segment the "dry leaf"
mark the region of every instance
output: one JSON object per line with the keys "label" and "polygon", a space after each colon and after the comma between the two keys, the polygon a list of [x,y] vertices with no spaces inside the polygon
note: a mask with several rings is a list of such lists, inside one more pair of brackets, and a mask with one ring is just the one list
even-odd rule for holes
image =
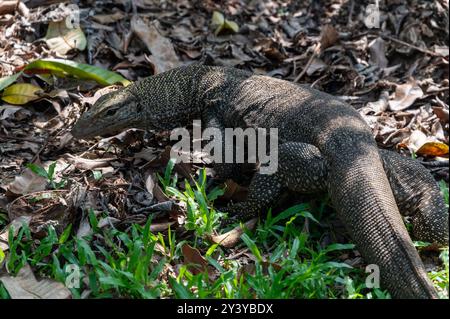
{"label": "dry leaf", "polygon": [[169,70],[175,68],[181,64],[171,42],[168,38],[162,36],[153,23],[149,24],[145,23],[142,19],[137,16],[133,16],[131,23],[131,29],[144,43],[152,54],[151,59],[155,67],[155,73],[161,73]]}
{"label": "dry leaf", "polygon": [[314,58],[308,68],[306,72],[308,76],[310,76],[319,71],[319,72],[327,68],[329,66],[320,59],[316,58]]}
{"label": "dry leaf", "polygon": [[92,19],[101,24],[108,24],[113,23],[122,19],[127,16],[125,14],[125,13],[119,10],[118,10],[111,14],[101,14],[92,16]]}
{"label": "dry leaf", "polygon": [[152,223],[150,226],[150,231],[154,233],[156,233],[166,231],[177,222],[173,221],[172,221],[170,222]]}
{"label": "dry leaf", "polygon": [[[226,233],[219,235],[211,235],[208,239],[215,243],[227,248],[234,247],[240,241],[240,237],[244,232],[244,230],[239,226],[238,226]],[[258,219],[259,218],[253,218],[245,223],[244,226],[247,229],[253,230],[256,226]]]}
{"label": "dry leaf", "polygon": [[389,94],[387,91],[383,91],[380,95],[380,97],[378,101],[372,102],[368,102],[366,106],[360,111],[364,111],[366,115],[369,112],[373,112],[376,114],[378,114],[387,110],[388,106],[389,98]]}
{"label": "dry leaf", "polygon": [[214,269],[208,265],[208,262],[201,254],[197,249],[190,246],[189,244],[185,243],[182,247],[182,252],[184,259],[184,264],[187,265],[189,271],[195,275],[204,272],[208,273],[210,278],[214,273]]}
{"label": "dry leaf", "polygon": [[329,25],[325,25],[322,30],[321,35],[320,43],[321,47],[321,51],[329,47],[334,45],[339,39],[339,35],[335,28],[333,26]]}
{"label": "dry leaf", "polygon": [[14,200],[8,207],[8,216],[10,220],[14,220],[22,216],[31,216],[30,229],[37,237],[42,237],[47,235],[47,229],[48,225],[52,225],[58,233],[62,233],[67,226],[72,223],[75,216],[75,208],[73,204],[72,196],[77,194],[64,190],[53,190],[33,193],[22,196]]}
{"label": "dry leaf", "polygon": [[30,111],[25,108],[20,106],[16,106],[5,104],[4,105],[0,105],[0,120],[10,119],[12,118],[16,120],[22,120],[28,117],[31,113]]}
{"label": "dry leaf", "polygon": [[68,52],[73,49],[77,49],[82,51],[86,48],[87,42],[86,38],[83,32],[80,27],[74,28],[68,28],[66,24],[66,19],[56,22],[50,21],[46,36],[45,35],[46,42],[50,49],[56,52],[61,55],[64,55]]}
{"label": "dry leaf", "polygon": [[382,69],[386,68],[388,65],[388,61],[386,57],[386,44],[384,40],[380,37],[377,37],[377,38],[370,42],[368,46],[370,51],[370,59],[372,63],[376,65]]}
{"label": "dry leaf", "polygon": [[46,189],[47,182],[46,178],[37,175],[28,168],[24,170],[22,175],[15,176],[14,181],[8,185],[7,190],[11,193],[17,195],[21,195],[39,191],[42,191]]}
{"label": "dry leaf", "polygon": [[411,134],[407,140],[401,144],[406,145],[410,151],[420,155],[436,156],[440,156],[447,155],[449,151],[448,145],[436,140],[435,136],[431,137],[427,137],[422,131],[416,130],[411,133]]}
{"label": "dry leaf", "polygon": [[83,170],[90,170],[103,168],[108,167],[110,167],[110,162],[111,162],[118,159],[116,158],[110,158],[92,159],[88,159],[75,156],[74,156],[70,154],[65,154],[67,162],[73,165],[78,169]]}
{"label": "dry leaf", "polygon": [[48,279],[44,279],[40,281],[37,281],[30,266],[27,264],[21,268],[16,277],[13,277],[9,275],[4,275],[0,277],[0,280],[12,299],[67,299],[71,298],[71,291],[61,283]]}
{"label": "dry leaf", "polygon": [[246,199],[248,193],[248,189],[247,187],[243,187],[238,184],[231,179],[228,179],[225,183],[225,191],[221,198],[229,200],[242,201]]}
{"label": "dry leaf", "polygon": [[449,151],[449,146],[441,142],[425,142],[416,152],[417,155],[440,156],[448,155]]}
{"label": "dry leaf", "polygon": [[139,152],[134,154],[134,158],[138,158],[143,159],[149,162],[157,158],[158,157],[158,153],[161,151],[156,148],[150,147],[145,147]]}
{"label": "dry leaf", "polygon": [[394,100],[389,101],[389,109],[392,111],[397,111],[404,110],[411,106],[417,99],[423,97],[423,92],[419,85],[414,80],[398,86],[396,88]]}
{"label": "dry leaf", "polygon": [[156,177],[154,174],[150,174],[146,177],[145,182],[145,186],[148,193],[151,194],[151,195],[153,199],[154,190],[156,183],[155,184]]}

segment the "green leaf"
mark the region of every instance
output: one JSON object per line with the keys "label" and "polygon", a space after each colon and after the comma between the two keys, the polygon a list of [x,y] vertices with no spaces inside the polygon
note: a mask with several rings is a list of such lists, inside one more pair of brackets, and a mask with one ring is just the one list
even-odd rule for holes
{"label": "green leaf", "polygon": [[285,210],[276,216],[271,220],[271,224],[275,224],[279,221],[288,218],[292,216],[298,215],[309,218],[318,223],[318,222],[309,212],[305,211],[310,208],[308,204],[299,204],[294,206],[293,206]]}
{"label": "green leaf", "polygon": [[93,170],[95,171],[92,171],[94,179],[98,181],[99,180],[102,178],[102,172],[97,170]]}
{"label": "green leaf", "polygon": [[7,87],[13,83],[22,75],[22,71],[18,73],[13,75],[0,78],[0,91]]}
{"label": "green leaf", "polygon": [[116,287],[126,287],[128,286],[127,283],[118,278],[116,278],[109,276],[105,276],[107,277],[100,277],[99,279],[100,283],[111,286]]}
{"label": "green leaf", "polygon": [[61,235],[58,242],[60,244],[64,244],[67,240],[69,237],[71,233],[72,228],[72,224],[69,224],[68,227],[66,227],[64,231]]}
{"label": "green leaf", "polygon": [[222,196],[225,192],[223,188],[217,187],[216,187],[208,193],[208,200],[212,202],[213,201],[215,201],[218,197]]}
{"label": "green leaf", "polygon": [[427,247],[431,245],[431,243],[422,241],[413,241],[415,247]]}
{"label": "green leaf", "polygon": [[345,263],[334,262],[330,261],[331,262],[327,262],[324,264],[331,268],[346,268],[350,269],[354,268],[352,266]]}
{"label": "green leaf", "polygon": [[94,210],[90,209],[89,212],[88,216],[90,224],[93,230],[96,231],[98,230],[98,221],[96,216],[94,212]]}
{"label": "green leaf", "polygon": [[42,91],[40,87],[32,84],[26,83],[17,83],[19,84],[14,84],[10,86],[5,89],[2,95],[2,100],[8,103],[16,105],[22,105],[40,98],[36,93]]}
{"label": "green leaf", "polygon": [[223,29],[227,30],[231,30],[232,32],[237,33],[239,31],[239,27],[237,23],[233,21],[227,20],[226,19],[223,28]]}
{"label": "green leaf", "polygon": [[214,11],[212,16],[211,25],[214,30],[215,30],[214,33],[216,36],[222,32],[227,30],[236,33],[240,30],[238,24],[232,21],[225,19],[224,15],[218,11]]}
{"label": "green leaf", "polygon": [[47,171],[48,178],[49,180],[53,180],[56,164],[56,162],[54,162],[49,165],[48,172]]}
{"label": "green leaf", "polygon": [[352,249],[356,246],[353,244],[342,244],[336,243],[328,246],[321,251],[326,252],[328,252],[340,250],[345,250]]}
{"label": "green leaf", "polygon": [[244,234],[241,235],[241,238],[244,242],[249,248],[252,252],[255,257],[257,258],[260,263],[261,261],[262,263],[263,259],[259,250],[255,243],[248,235],[244,233]]}
{"label": "green leaf", "polygon": [[188,289],[181,284],[176,281],[177,280],[169,276],[169,281],[176,294],[178,298],[183,299],[189,299],[193,298],[192,293],[188,291]]}
{"label": "green leaf", "polygon": [[31,171],[37,175],[42,177],[48,179],[48,174],[46,170],[44,168],[33,163],[30,163],[25,166],[31,170]]}
{"label": "green leaf", "polygon": [[205,255],[206,256],[211,256],[214,251],[215,251],[218,246],[219,248],[219,244],[214,244],[210,246]]}
{"label": "green leaf", "polygon": [[0,246],[0,264],[4,261],[5,257],[5,253],[4,252],[1,248]]}
{"label": "green leaf", "polygon": [[117,73],[94,66],[75,62],[70,60],[60,59],[39,59],[41,60],[36,60],[27,65],[24,70],[32,73],[38,71],[46,71],[53,74],[54,73],[60,76],[70,75],[80,79],[89,80],[93,80],[102,85],[111,85],[117,83],[121,83],[127,86],[130,82]]}
{"label": "green leaf", "polygon": [[164,174],[164,185],[165,187],[169,185],[170,181],[170,179],[175,163],[176,160],[172,158],[171,157],[167,164]]}
{"label": "green leaf", "polygon": [[217,260],[214,259],[209,256],[205,256],[206,260],[213,266],[221,273],[224,273],[225,271],[225,269],[219,264]]}

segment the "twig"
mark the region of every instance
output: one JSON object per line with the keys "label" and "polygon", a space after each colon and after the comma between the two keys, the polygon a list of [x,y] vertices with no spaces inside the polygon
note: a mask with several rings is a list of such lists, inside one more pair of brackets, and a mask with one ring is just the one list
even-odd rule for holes
{"label": "twig", "polygon": [[351,0],[349,11],[348,17],[347,26],[350,27],[353,21],[352,22],[352,17],[354,10],[354,0]]}
{"label": "twig", "polygon": [[31,163],[33,163],[39,156],[48,144],[48,140],[47,139],[38,151],[33,157],[30,162]]}
{"label": "twig", "polygon": [[325,78],[328,77],[328,74],[326,74],[320,77],[311,84],[310,87],[312,88],[319,82]]}
{"label": "twig", "polygon": [[395,38],[388,35],[381,34],[380,36],[385,39],[390,40],[399,44],[409,47],[426,54],[437,57],[444,57],[445,59],[445,56],[439,53],[434,52],[427,49],[422,48],[406,42]]}
{"label": "twig", "polygon": [[58,3],[62,3],[69,2],[68,0],[31,0],[27,2],[27,7],[30,8],[35,8],[39,6],[45,6]]}
{"label": "twig", "polygon": [[310,58],[306,65],[300,74],[295,78],[294,82],[298,82],[303,76],[306,72],[314,59],[315,58],[317,57],[320,51],[321,45],[322,44],[318,43],[314,46],[313,53]]}
{"label": "twig", "polygon": [[434,161],[430,162],[420,161],[420,163],[424,166],[428,167],[429,168],[448,167],[449,165],[449,160],[445,160],[443,161]]}
{"label": "twig", "polygon": [[92,150],[97,147],[100,141],[97,141],[97,142],[81,154],[78,157],[82,158],[86,153],[91,151]]}
{"label": "twig", "polygon": [[25,17],[29,17],[30,11],[26,5],[21,1],[20,1],[18,5],[17,9],[21,15]]}
{"label": "twig", "polygon": [[10,139],[14,140],[25,141],[35,143],[43,143],[43,141],[39,140],[35,140],[35,139],[19,137],[6,135],[0,134],[0,139]]}

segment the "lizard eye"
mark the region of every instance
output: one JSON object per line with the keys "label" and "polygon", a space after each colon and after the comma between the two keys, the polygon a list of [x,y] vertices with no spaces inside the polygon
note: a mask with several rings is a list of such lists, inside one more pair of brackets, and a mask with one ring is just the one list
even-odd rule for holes
{"label": "lizard eye", "polygon": [[106,112],[106,116],[112,116],[116,113],[116,109],[111,109]]}

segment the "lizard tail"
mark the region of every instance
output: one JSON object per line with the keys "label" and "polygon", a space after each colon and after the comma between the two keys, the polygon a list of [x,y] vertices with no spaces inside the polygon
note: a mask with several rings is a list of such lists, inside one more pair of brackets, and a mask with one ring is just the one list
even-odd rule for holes
{"label": "lizard tail", "polygon": [[[321,141],[317,141],[317,145],[328,161],[330,166],[328,182],[328,187],[331,198],[339,216],[343,221],[358,248],[368,263],[378,266],[382,286],[388,289],[395,298],[437,298],[438,296],[429,278],[404,224],[385,173],[379,152],[370,132],[366,130],[361,131],[361,126],[357,126],[356,130],[335,130]],[[352,126],[351,122],[345,126]]]}

